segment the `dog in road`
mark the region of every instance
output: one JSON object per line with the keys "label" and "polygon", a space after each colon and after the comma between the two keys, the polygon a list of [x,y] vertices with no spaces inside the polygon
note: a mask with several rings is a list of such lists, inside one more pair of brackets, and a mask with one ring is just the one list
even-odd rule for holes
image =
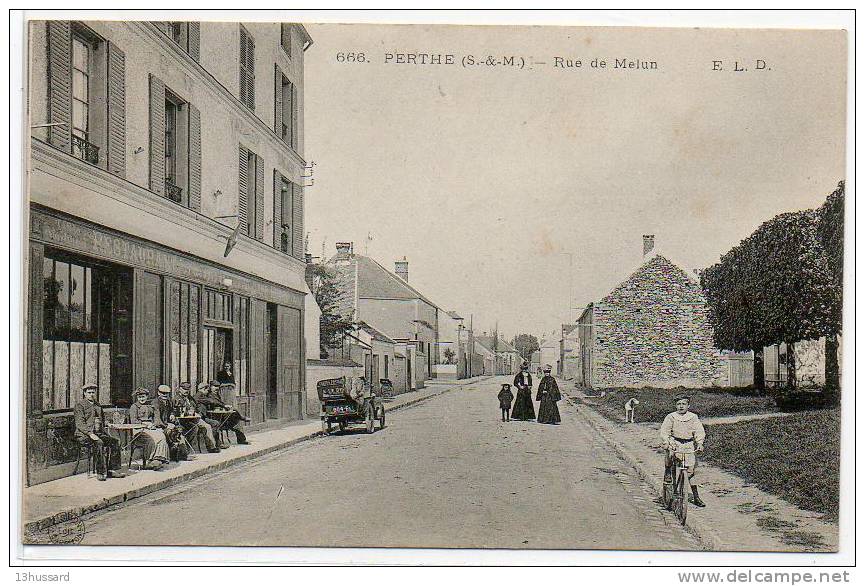
{"label": "dog in road", "polygon": [[634,397],[633,397],[624,404],[625,413],[625,417],[626,423],[635,423],[635,409],[636,405],[639,405],[639,401]]}

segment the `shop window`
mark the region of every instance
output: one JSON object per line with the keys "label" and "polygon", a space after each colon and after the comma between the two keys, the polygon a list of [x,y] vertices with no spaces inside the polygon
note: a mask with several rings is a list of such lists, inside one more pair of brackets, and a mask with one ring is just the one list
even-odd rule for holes
{"label": "shop window", "polygon": [[206,290],[205,311],[205,318],[209,319],[229,322],[233,322],[233,299],[231,294],[210,290]]}
{"label": "shop window", "polygon": [[199,312],[200,294],[199,286],[188,283],[175,281],[170,284],[169,329],[171,337],[170,342],[171,382],[174,389],[182,382],[189,382],[194,389],[199,381],[198,361],[199,335],[201,323]]}
{"label": "shop window", "polygon": [[106,268],[62,257],[52,258],[46,254],[43,264],[43,342],[42,346],[43,376],[42,408],[47,411],[69,409],[76,403],[84,384],[97,384],[99,403],[110,403],[113,282],[113,273]]}

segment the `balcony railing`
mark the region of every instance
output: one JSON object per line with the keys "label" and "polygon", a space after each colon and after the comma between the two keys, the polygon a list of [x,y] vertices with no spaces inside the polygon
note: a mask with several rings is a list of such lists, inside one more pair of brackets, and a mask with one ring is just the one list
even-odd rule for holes
{"label": "balcony railing", "polygon": [[177,203],[182,203],[182,188],[174,184],[171,179],[165,179],[165,193],[167,198]]}
{"label": "balcony railing", "polygon": [[72,152],[74,156],[88,163],[95,165],[99,164],[99,147],[78,136],[73,134],[72,137]]}

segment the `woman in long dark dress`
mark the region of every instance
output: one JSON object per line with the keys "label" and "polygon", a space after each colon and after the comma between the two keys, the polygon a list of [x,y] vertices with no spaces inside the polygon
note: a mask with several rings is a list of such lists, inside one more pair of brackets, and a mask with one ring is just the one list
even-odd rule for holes
{"label": "woman in long dark dress", "polygon": [[531,395],[532,381],[531,375],[528,371],[528,366],[524,364],[521,368],[521,372],[516,375],[514,379],[514,385],[517,389],[517,394],[511,414],[511,419],[522,420],[531,420],[535,419],[535,413]]}
{"label": "woman in long dark dress", "polygon": [[555,379],[551,374],[552,367],[548,366],[544,368],[544,376],[539,385],[536,399],[540,401],[537,419],[538,423],[551,424],[557,424],[561,422],[560,414],[556,403],[562,398]]}

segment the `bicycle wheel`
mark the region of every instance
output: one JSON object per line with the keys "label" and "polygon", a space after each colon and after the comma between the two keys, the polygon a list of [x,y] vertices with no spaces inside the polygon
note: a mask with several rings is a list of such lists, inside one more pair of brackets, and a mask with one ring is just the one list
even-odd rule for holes
{"label": "bicycle wheel", "polygon": [[686,468],[681,468],[678,476],[676,500],[677,502],[676,515],[682,525],[686,522],[688,506],[688,494],[690,491],[690,486],[688,474]]}
{"label": "bicycle wheel", "polygon": [[662,483],[662,502],[666,510],[672,510],[673,503],[674,489],[673,470],[665,470],[664,477]]}

